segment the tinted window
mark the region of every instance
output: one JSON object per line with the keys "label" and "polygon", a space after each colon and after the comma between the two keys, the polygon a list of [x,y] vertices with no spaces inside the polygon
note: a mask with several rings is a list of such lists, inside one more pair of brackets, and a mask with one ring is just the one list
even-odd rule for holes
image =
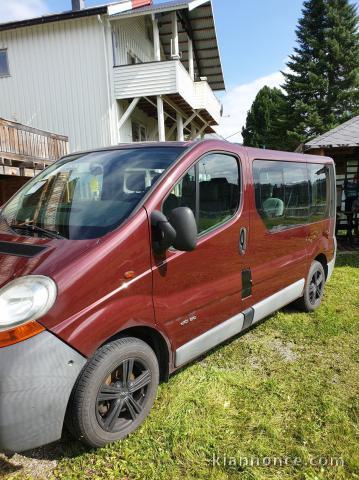
{"label": "tinted window", "polygon": [[213,154],[206,157],[199,162],[199,190],[200,194],[198,222],[198,229],[200,233],[210,229],[224,222],[232,217],[238,208],[239,202],[239,173],[237,160],[233,157],[221,154]]}
{"label": "tinted window", "polygon": [[308,180],[306,164],[287,162],[256,160],[253,167],[254,171],[255,192],[256,204],[257,210],[269,230],[278,230],[307,223],[309,212],[309,197]]}
{"label": "tinted window", "polygon": [[7,54],[7,50],[5,49],[1,50],[0,51],[0,76],[6,76],[10,74],[8,60]]}
{"label": "tinted window", "polygon": [[308,169],[310,184],[310,209],[311,221],[314,222],[322,219],[327,217],[329,213],[328,210],[328,204],[327,199],[329,191],[329,171],[327,167],[323,165],[317,164],[308,164]]}
{"label": "tinted window", "polygon": [[185,150],[180,147],[152,147],[148,148],[126,149],[96,152],[65,157],[43,171],[15,195],[2,211],[2,216],[12,228],[31,235],[31,231],[23,230],[25,223],[50,230],[70,239],[84,239],[100,237],[119,226],[132,212],[159,177],[178,157]]}
{"label": "tinted window", "polygon": [[168,217],[172,210],[179,207],[189,207],[193,212],[196,216],[196,175],[195,168],[192,168],[174,188],[163,204],[163,212]]}
{"label": "tinted window", "polygon": [[219,154],[212,154],[205,157],[191,169],[175,187],[165,201],[163,205],[163,211],[167,217],[173,209],[182,206],[186,206],[192,209],[196,218],[199,233],[202,233],[219,225],[232,217],[238,208],[240,199],[239,174],[239,169],[237,160],[233,157],[229,155]]}

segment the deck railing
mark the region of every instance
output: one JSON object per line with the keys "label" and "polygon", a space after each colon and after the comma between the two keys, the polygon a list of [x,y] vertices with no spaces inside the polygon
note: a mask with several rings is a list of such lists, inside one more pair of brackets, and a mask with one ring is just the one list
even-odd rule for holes
{"label": "deck railing", "polygon": [[68,153],[68,137],[55,134],[0,118],[0,157],[6,158],[10,160],[21,161],[40,161],[48,163],[52,163],[62,156]]}

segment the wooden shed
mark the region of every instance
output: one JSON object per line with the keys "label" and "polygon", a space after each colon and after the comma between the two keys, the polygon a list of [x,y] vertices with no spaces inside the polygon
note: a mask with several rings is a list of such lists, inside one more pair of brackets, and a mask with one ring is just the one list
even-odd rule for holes
{"label": "wooden shed", "polygon": [[68,138],[66,137],[41,130],[0,118],[0,205],[10,198],[22,185],[49,165],[64,155],[68,153]]}
{"label": "wooden shed", "polygon": [[359,175],[359,116],[357,116],[324,134],[306,143],[303,148],[305,153],[330,156],[334,159],[336,167],[337,205],[337,229],[339,234],[344,231],[352,242],[358,239],[358,213],[353,212],[353,201],[348,202],[349,194],[349,188],[352,199],[359,199],[359,185],[358,181]]}

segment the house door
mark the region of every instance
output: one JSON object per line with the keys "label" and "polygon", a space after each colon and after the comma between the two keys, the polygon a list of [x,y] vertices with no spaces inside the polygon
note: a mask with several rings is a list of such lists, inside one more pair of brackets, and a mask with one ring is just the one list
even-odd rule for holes
{"label": "house door", "polygon": [[[176,350],[185,345],[183,355],[175,361],[177,366],[186,362],[213,346],[213,339],[221,341],[225,332],[214,329],[223,322],[237,316],[238,322],[231,327],[240,331],[243,323],[243,315],[238,315],[242,310],[242,271],[245,267],[245,255],[241,255],[239,247],[240,233],[248,230],[249,219],[246,205],[241,202],[240,187],[240,160],[233,155],[212,153],[201,158],[177,183],[170,194],[164,199],[162,210],[168,216],[172,209],[182,206],[186,206],[192,209],[196,217],[199,233],[198,246],[194,252],[181,252],[171,249],[166,252],[166,258],[154,257],[154,268],[153,277],[156,320],[173,340],[173,348]],[[191,347],[190,341],[200,336],[202,342]]]}

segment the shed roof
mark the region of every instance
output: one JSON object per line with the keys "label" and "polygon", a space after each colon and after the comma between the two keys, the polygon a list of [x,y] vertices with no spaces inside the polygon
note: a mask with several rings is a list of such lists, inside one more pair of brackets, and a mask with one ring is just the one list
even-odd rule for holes
{"label": "shed roof", "polygon": [[324,134],[310,141],[305,144],[305,150],[316,148],[326,148],[333,147],[331,148],[346,147],[355,147],[359,146],[359,116],[357,116]]}

